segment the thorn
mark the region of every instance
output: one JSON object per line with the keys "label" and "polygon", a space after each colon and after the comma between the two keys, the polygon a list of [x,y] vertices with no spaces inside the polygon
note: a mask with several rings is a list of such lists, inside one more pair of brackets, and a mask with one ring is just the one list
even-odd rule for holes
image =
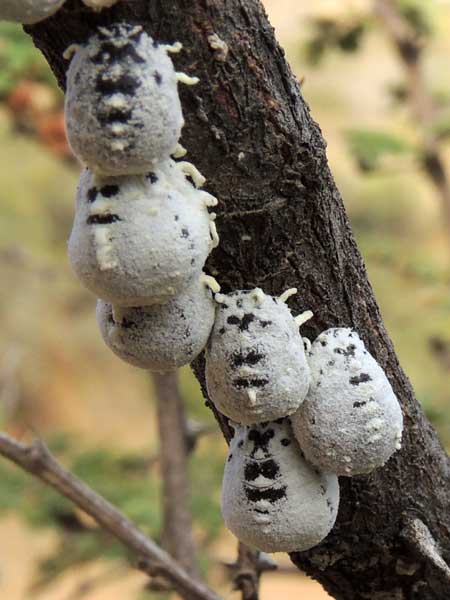
{"label": "thorn", "polygon": [[79,44],[74,44],[76,43],[69,45],[63,53],[62,55],[64,60],[70,61],[72,58],[81,47],[81,45]]}
{"label": "thorn", "polygon": [[212,240],[212,247],[213,249],[219,246],[220,240],[217,230],[216,224],[215,222],[216,214],[211,212],[210,217],[210,222],[209,224],[210,232]]}

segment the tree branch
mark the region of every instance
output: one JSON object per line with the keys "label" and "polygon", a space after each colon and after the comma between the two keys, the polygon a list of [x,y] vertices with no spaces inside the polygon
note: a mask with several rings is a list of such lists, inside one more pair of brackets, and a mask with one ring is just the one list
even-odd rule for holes
{"label": "tree branch", "polygon": [[192,578],[180,565],[148,538],[124,515],[110,503],[91,489],[84,483],[60,465],[41,441],[36,441],[30,446],[22,445],[6,434],[0,432],[0,454],[56,490],[93,518],[97,523],[112,535],[136,557],[140,569],[152,577],[164,577],[183,598],[190,600],[220,600],[219,596],[205,585]]}
{"label": "tree branch", "polygon": [[[414,514],[427,525],[448,563],[450,555],[450,463],[415,397],[408,380],[400,366],[384,326],[362,260],[352,235],[345,210],[327,163],[325,143],[281,50],[259,0],[121,0],[111,9],[95,15],[77,0],[69,0],[54,17],[26,29],[46,56],[63,89],[67,64],[61,54],[71,43],[83,43],[98,27],[118,19],[140,24],[152,36],[163,43],[183,42],[184,51],[173,57],[177,68],[200,78],[200,85],[179,90],[186,122],[181,143],[188,149],[189,159],[206,175],[208,190],[219,198],[217,224],[221,241],[207,263],[207,272],[218,278],[224,292],[262,286],[267,293],[278,295],[291,286],[300,290],[290,303],[297,313],[310,308],[316,317],[305,325],[302,333],[312,340],[326,328],[340,326],[354,327],[386,373],[403,407],[405,429],[402,448],[385,466],[367,477],[341,478],[341,501],[337,521],[330,535],[318,546],[306,552],[291,554],[294,564],[321,582],[336,599],[441,600],[449,595],[428,558],[417,559],[419,567],[413,576],[396,572],[398,554],[408,557],[412,552],[401,535],[405,514]],[[195,363],[195,371],[207,398],[204,376],[204,358]],[[211,40],[213,33],[228,46],[228,53],[219,55]],[[227,440],[231,434],[227,420],[214,411]]]}
{"label": "tree branch", "polygon": [[161,544],[164,549],[183,566],[189,574],[197,576],[198,572],[196,562],[196,549],[193,536],[188,469],[188,443],[187,422],[183,402],[178,387],[178,377],[176,372],[168,373],[154,373],[152,376],[155,392],[159,433],[159,446],[160,466],[163,488],[163,528]]}

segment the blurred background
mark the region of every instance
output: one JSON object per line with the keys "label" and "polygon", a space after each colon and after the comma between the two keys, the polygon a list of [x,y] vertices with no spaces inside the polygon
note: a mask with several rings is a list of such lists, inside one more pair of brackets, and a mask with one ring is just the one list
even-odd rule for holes
{"label": "blurred background", "polygon": [[[402,364],[445,446],[450,447],[450,83],[448,79],[450,47],[450,2],[442,0],[315,0],[264,0],[269,16],[327,142],[331,167],[341,191],[382,312]],[[161,459],[158,453],[158,404],[153,384],[148,375],[119,361],[103,345],[94,319],[95,300],[81,287],[69,269],[66,252],[79,169],[65,143],[61,97],[47,66],[19,26],[0,23],[0,31],[0,384],[0,427],[25,440],[37,433],[45,438],[61,460],[134,519],[156,539],[164,541],[164,517],[161,502]],[[146,589],[146,578],[130,568],[121,548],[100,532],[88,518],[40,484],[0,460],[0,597],[10,600],[99,600],[169,598],[170,592]],[[236,542],[223,527],[220,514],[220,488],[226,446],[188,368],[180,373],[180,389],[186,413],[182,418],[186,434],[193,521],[192,532],[197,548],[197,568],[222,594],[233,598],[229,574],[236,557]],[[328,598],[318,585],[306,579],[281,555],[274,556],[281,569],[263,576],[262,599],[302,597],[317,600]]]}

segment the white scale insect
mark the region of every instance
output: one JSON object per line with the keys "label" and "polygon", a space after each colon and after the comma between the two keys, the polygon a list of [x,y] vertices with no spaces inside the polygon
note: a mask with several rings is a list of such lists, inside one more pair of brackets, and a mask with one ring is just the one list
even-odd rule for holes
{"label": "white scale insect", "polygon": [[33,24],[43,20],[51,16],[61,8],[66,0],[0,0],[0,20],[4,20],[26,24]]}
{"label": "white scale insect", "polygon": [[68,140],[75,155],[93,171],[107,175],[143,174],[161,159],[167,157],[176,150],[184,121],[177,87],[178,81],[192,85],[199,80],[176,72],[167,52],[179,52],[180,45],[169,46],[156,44],[140,27],[125,22],[98,28],[98,32],[84,45],[70,47],[65,54],[66,58],[72,58],[68,71],[65,110]]}
{"label": "white scale insect", "polygon": [[205,347],[213,326],[215,313],[215,305],[210,288],[212,280],[205,276],[199,276],[187,290],[165,304],[136,308],[123,308],[114,306],[98,300],[97,309],[97,319],[102,336],[108,347],[123,360],[135,366],[153,371],[170,371],[191,363]]}
{"label": "white scale insect", "polygon": [[217,204],[217,200],[209,194],[194,187],[185,176],[185,163],[177,163],[168,158],[152,172],[142,176],[96,177],[88,169],[83,172],[78,189],[76,215],[69,243],[69,256],[72,267],[83,284],[97,296],[113,304],[124,306],[141,306],[162,303],[184,291],[195,277],[200,275],[208,255],[218,241],[213,219],[216,215],[208,213],[208,207]]}
{"label": "white scale insect", "polygon": [[400,405],[383,370],[368,352],[357,333],[348,328],[332,328],[320,334],[314,342],[308,355],[308,360],[311,370],[311,387],[306,399],[300,408],[291,418],[294,432],[307,460],[323,471],[349,476],[368,473],[384,464],[401,445],[403,421]]}
{"label": "white scale insect", "polygon": [[306,550],[320,543],[332,529],[337,515],[339,503],[339,485],[336,475],[324,475],[305,461],[290,428],[289,419],[282,419],[278,421],[249,426],[233,425],[235,433],[231,441],[228,458],[225,468],[222,490],[222,513],[226,526],[243,542],[264,552],[289,552]]}
{"label": "white scale insect", "polygon": [[237,422],[247,424],[273,420],[293,413],[303,402],[309,387],[310,376],[299,326],[313,315],[309,311],[294,319],[285,301],[295,290],[289,290],[279,298],[266,295],[258,288],[251,291],[237,291],[224,295],[216,295],[216,300],[219,304],[214,329],[206,351],[206,381],[209,396],[220,412]]}

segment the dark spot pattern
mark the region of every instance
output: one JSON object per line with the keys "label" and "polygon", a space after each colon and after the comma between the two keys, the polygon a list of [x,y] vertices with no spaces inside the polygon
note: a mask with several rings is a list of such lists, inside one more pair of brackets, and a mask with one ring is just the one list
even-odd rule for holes
{"label": "dark spot pattern", "polygon": [[110,224],[116,222],[121,221],[120,217],[115,214],[100,214],[98,215],[92,215],[88,217],[87,222],[88,225],[97,225]]}
{"label": "dark spot pattern", "polygon": [[163,80],[162,74],[157,71],[155,71],[154,76],[155,81],[158,86],[159,86],[162,84]]}
{"label": "dark spot pattern", "polygon": [[271,427],[264,432],[261,432],[256,429],[250,429],[248,436],[248,440],[253,443],[253,448],[250,454],[251,457],[254,457],[255,453],[260,449],[267,455],[269,454],[269,445],[270,441],[274,436],[274,431]]}
{"label": "dark spot pattern", "polygon": [[355,408],[359,408],[365,406],[367,403],[367,401],[356,401],[353,403],[353,407]]}
{"label": "dark spot pattern", "polygon": [[286,447],[290,445],[291,444],[291,440],[287,438],[283,438],[280,443],[281,443],[282,446]]}
{"label": "dark spot pattern", "polygon": [[255,315],[252,313],[245,313],[242,319],[236,316],[237,315],[232,315],[227,318],[227,323],[231,325],[238,325],[239,331],[246,331],[249,329],[249,325],[256,319]]}
{"label": "dark spot pattern", "polygon": [[254,350],[252,350],[244,354],[243,352],[235,353],[232,357],[232,364],[238,368],[244,365],[249,365],[253,366],[260,362],[266,355],[259,353]]}
{"label": "dark spot pattern", "polygon": [[372,380],[372,379],[369,374],[365,373],[360,373],[360,374],[356,376],[350,377],[349,382],[351,384],[356,386],[362,383],[365,383]]}
{"label": "dark spot pattern", "polygon": [[247,497],[250,502],[256,502],[262,500],[266,500],[270,502],[270,503],[274,503],[286,497],[286,485],[280,488],[258,489],[253,488],[245,486],[244,489]]}
{"label": "dark spot pattern", "polygon": [[87,196],[90,203],[96,202],[94,201],[96,200],[98,193],[98,189],[95,187],[88,189]]}
{"label": "dark spot pattern", "polygon": [[141,82],[130,74],[124,74],[117,79],[113,79],[107,76],[107,72],[104,74],[98,74],[96,82],[96,90],[102,94],[109,95],[117,93],[122,93],[126,95],[132,95],[136,93],[137,89],[141,86]]}
{"label": "dark spot pattern", "polygon": [[244,473],[244,477],[246,481],[254,481],[260,476],[270,480],[274,480],[279,475],[280,471],[278,464],[272,459],[262,462],[248,462],[245,466]]}
{"label": "dark spot pattern", "polygon": [[335,347],[334,352],[338,354],[341,354],[347,357],[354,357],[355,355],[356,346],[354,344],[350,344],[347,348],[336,348]]}
{"label": "dark spot pattern", "polygon": [[[150,181],[151,184],[154,184],[158,182],[158,177],[152,172],[150,172],[146,174],[146,178]],[[179,217],[177,214],[175,217],[175,221],[178,221]]]}
{"label": "dark spot pattern", "polygon": [[122,109],[117,108],[107,111],[101,111],[97,113],[97,119],[100,124],[104,126],[108,126],[112,123],[128,123],[132,117],[132,111],[126,108]]}
{"label": "dark spot pattern", "polygon": [[133,62],[142,64],[146,62],[144,58],[138,54],[134,44],[131,42],[119,46],[115,44],[113,40],[104,40],[101,44],[98,52],[90,60],[95,64],[102,64],[123,61],[128,58]]}
{"label": "dark spot pattern", "polygon": [[184,227],[181,231],[181,237],[185,239],[189,238],[189,232],[188,228]]}
{"label": "dark spot pattern", "polygon": [[106,198],[110,198],[113,197],[119,193],[120,189],[118,185],[107,185],[100,188],[100,194]]}
{"label": "dark spot pattern", "polygon": [[269,379],[265,378],[240,377],[239,377],[235,379],[234,378],[233,383],[234,387],[238,389],[257,388],[264,387],[269,383]]}

